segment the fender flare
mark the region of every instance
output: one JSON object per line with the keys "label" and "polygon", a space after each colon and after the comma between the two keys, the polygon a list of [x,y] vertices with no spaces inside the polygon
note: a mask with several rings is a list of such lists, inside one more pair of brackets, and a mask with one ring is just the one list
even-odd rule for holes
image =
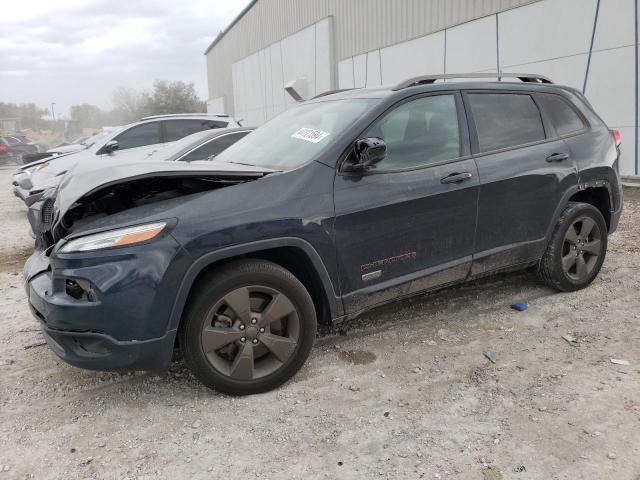
{"label": "fender flare", "polygon": [[613,206],[613,194],[611,188],[610,182],[603,180],[596,180],[598,181],[587,182],[574,185],[567,189],[564,194],[554,212],[552,220],[547,228],[545,239],[545,249],[547,247],[559,218],[566,207],[571,197],[577,193],[592,188],[606,188],[609,196],[609,202],[611,209]]}
{"label": "fender flare", "polygon": [[177,331],[186,303],[189,294],[197,277],[204,269],[217,262],[237,256],[280,247],[296,247],[303,251],[311,261],[321,281],[329,306],[332,319],[344,315],[342,300],[336,295],[334,287],[324,263],[315,248],[309,242],[297,237],[283,237],[274,239],[264,240],[235,245],[217,250],[201,256],[192,263],[183,277],[179,286],[169,319],[168,332]]}

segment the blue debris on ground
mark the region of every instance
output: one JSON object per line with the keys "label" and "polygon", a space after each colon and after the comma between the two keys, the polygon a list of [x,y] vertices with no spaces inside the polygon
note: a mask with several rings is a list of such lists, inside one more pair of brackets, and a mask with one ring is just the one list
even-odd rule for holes
{"label": "blue debris on ground", "polygon": [[511,308],[518,311],[522,311],[526,310],[529,306],[528,303],[524,302],[516,302],[518,303],[513,303],[511,306]]}

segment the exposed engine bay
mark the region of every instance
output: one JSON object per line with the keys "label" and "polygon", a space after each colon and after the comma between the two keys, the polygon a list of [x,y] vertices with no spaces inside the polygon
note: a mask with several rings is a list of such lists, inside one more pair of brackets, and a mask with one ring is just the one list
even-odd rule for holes
{"label": "exposed engine bay", "polygon": [[82,226],[97,219],[137,207],[161,201],[225,187],[247,181],[246,179],[238,180],[201,177],[154,177],[141,179],[103,188],[80,199],[69,209],[56,226],[55,234],[56,239],[67,235]]}
{"label": "exposed engine bay", "polygon": [[74,201],[64,213],[54,209],[55,195],[46,196],[42,201],[32,207],[29,217],[36,237],[36,247],[44,250],[71,233],[98,219],[131,209],[179,197],[189,196],[254,180],[263,174],[251,176],[243,175],[238,176],[228,175],[222,176],[214,175],[208,176],[201,173],[197,175],[178,175],[174,173],[169,175],[151,175],[103,185]]}

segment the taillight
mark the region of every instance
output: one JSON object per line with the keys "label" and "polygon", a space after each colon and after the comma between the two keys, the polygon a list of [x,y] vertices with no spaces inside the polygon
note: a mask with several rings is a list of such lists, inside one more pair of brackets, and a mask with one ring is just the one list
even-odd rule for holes
{"label": "taillight", "polygon": [[611,129],[611,132],[614,139],[617,147],[621,145],[622,142],[621,135],[620,131],[617,129]]}
{"label": "taillight", "polygon": [[9,149],[8,146],[1,144],[0,145],[0,153],[4,153],[8,152]]}

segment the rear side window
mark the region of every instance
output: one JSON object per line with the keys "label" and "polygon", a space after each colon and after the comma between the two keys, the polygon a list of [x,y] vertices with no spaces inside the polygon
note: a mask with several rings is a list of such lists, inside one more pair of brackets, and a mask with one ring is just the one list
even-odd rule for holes
{"label": "rear side window", "polygon": [[483,93],[481,94],[469,94],[468,97],[476,127],[480,152],[484,152],[522,145],[546,139],[539,109],[529,94],[495,94]]}
{"label": "rear side window", "polygon": [[152,122],[133,127],[119,135],[114,139],[118,142],[119,150],[120,150],[161,143],[160,139],[159,122]]}
{"label": "rear side window", "polygon": [[189,162],[199,160],[207,160],[211,157],[217,155],[242,138],[251,132],[239,132],[220,136],[199,147],[185,156],[178,160]]}
{"label": "rear side window", "polygon": [[420,98],[403,104],[391,111],[369,129],[363,137],[376,137],[384,140],[387,147],[387,157],[378,164],[379,170],[395,170],[423,166],[442,161],[454,159],[460,156],[460,140],[457,111],[454,95],[446,94]]}
{"label": "rear side window", "polygon": [[192,134],[205,130],[217,128],[224,128],[229,124],[225,122],[199,119],[178,119],[176,120],[169,120],[165,121],[165,132],[166,142],[170,142],[178,140]]}
{"label": "rear side window", "polygon": [[550,94],[538,94],[538,99],[542,107],[548,115],[555,128],[558,135],[561,136],[577,132],[585,128],[585,124],[575,110],[562,98],[558,95]]}

